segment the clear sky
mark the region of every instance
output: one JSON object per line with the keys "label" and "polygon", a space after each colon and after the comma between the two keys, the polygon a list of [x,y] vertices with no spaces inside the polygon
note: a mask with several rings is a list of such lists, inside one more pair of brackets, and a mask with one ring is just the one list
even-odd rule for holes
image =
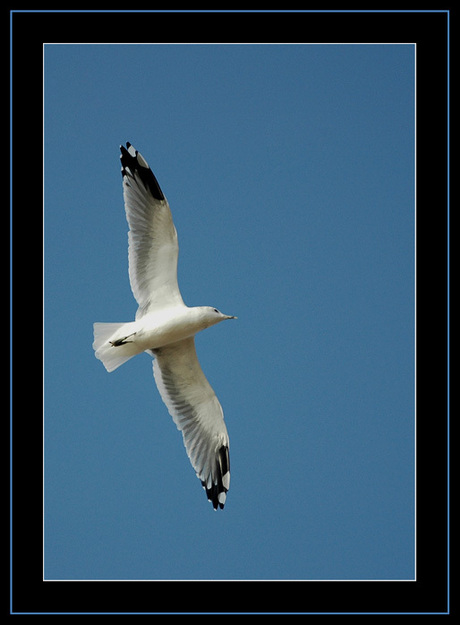
{"label": "clear sky", "polygon": [[[414,575],[414,47],[410,45],[46,45],[45,62],[45,579],[412,579]],[[239,318],[197,335],[197,351],[203,369],[222,404],[230,437],[231,485],[224,511],[213,511],[190,464],[179,434],[155,387],[150,357],[142,354],[109,375],[92,353],[92,322],[133,320],[137,306],[128,284],[127,227],[123,205],[118,145],[130,141],[148,161],[169,201],[179,236],[179,282],[186,305],[212,305]]]}

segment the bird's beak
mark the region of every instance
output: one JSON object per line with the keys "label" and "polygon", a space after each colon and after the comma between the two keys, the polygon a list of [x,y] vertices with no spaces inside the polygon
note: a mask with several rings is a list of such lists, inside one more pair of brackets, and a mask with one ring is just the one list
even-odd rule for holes
{"label": "bird's beak", "polygon": [[226,319],[237,319],[237,317],[235,316],[230,316],[226,315]]}

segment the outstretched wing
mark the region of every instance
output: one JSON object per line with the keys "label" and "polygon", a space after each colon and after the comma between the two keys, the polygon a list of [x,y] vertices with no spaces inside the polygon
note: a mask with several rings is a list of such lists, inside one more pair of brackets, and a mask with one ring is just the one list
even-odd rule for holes
{"label": "outstretched wing", "polygon": [[137,319],[158,306],[165,307],[183,304],[177,281],[178,240],[169,205],[154,175],[144,158],[131,144],[127,142],[126,147],[120,145],[123,183],[123,191],[126,215],[129,226],[129,274],[132,291],[139,305]]}
{"label": "outstretched wing", "polygon": [[230,482],[229,449],[229,440],[221,406],[213,390],[202,371],[197,357],[193,337],[152,351],[155,357],[153,368],[154,377],[161,396],[178,428],[182,433],[185,446],[192,465],[206,492],[208,499],[212,502],[214,509],[223,508]]}

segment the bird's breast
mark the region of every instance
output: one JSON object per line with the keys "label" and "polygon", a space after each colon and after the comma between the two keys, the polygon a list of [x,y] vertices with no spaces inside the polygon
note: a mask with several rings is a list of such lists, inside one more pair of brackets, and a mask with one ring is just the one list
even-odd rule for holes
{"label": "bird's breast", "polygon": [[155,349],[193,336],[203,328],[202,323],[198,320],[194,314],[190,314],[190,310],[185,307],[178,310],[174,309],[150,313],[138,320],[140,326],[135,337],[135,341],[142,350],[151,349]]}

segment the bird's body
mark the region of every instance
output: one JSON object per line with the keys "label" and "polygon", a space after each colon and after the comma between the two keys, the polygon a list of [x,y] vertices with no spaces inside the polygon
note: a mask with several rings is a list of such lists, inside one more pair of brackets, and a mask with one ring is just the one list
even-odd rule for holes
{"label": "bird's body", "polygon": [[132,357],[145,351],[154,356],[154,377],[161,395],[178,428],[182,431],[185,446],[192,464],[214,508],[223,508],[230,481],[229,460],[229,441],[220,403],[202,371],[196,355],[194,337],[198,332],[233,316],[225,315],[215,308],[207,306],[189,307],[184,304],[177,283],[178,241],[168,203],[146,161],[128,142],[127,148],[121,147],[121,156],[125,207],[129,228],[129,271],[131,287],[139,305],[135,321],[118,323],[95,323],[93,347],[97,358],[101,360],[108,371],[112,371]]}
{"label": "bird's body", "polygon": [[[148,350],[154,351],[159,348],[194,336],[200,331],[218,323],[225,319],[234,317],[225,315],[210,307],[188,307],[184,305],[155,310],[131,322],[117,324],[95,323],[94,328],[95,342],[101,335],[103,340],[101,345],[96,348],[96,357],[102,361],[108,371],[112,371],[122,364],[131,357]],[[112,347],[117,347],[116,351]]]}

